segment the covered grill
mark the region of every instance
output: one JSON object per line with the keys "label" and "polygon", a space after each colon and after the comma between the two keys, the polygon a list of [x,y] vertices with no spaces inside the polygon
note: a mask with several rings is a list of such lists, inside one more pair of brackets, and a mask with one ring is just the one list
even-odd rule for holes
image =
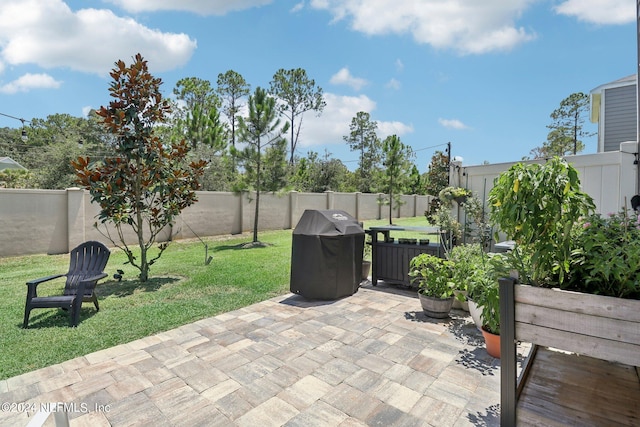
{"label": "covered grill", "polygon": [[336,299],[354,294],[358,289],[361,278],[363,250],[365,234],[361,224],[346,212],[339,210],[306,210],[302,216],[293,232],[291,264],[290,291],[310,299]]}

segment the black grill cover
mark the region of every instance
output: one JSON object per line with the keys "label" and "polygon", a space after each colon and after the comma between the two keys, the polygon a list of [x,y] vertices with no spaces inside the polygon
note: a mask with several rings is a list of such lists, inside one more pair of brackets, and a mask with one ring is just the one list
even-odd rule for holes
{"label": "black grill cover", "polygon": [[310,299],[336,299],[354,294],[358,289],[361,279],[364,238],[365,233],[360,223],[346,212],[339,210],[306,210],[302,216],[293,232],[290,287],[290,291]]}

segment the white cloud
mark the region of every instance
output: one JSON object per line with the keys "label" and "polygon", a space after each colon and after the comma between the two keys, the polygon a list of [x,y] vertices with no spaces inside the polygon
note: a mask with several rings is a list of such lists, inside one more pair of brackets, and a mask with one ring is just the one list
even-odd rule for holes
{"label": "white cloud", "polygon": [[385,86],[388,88],[396,90],[399,90],[401,86],[401,84],[397,79],[393,78],[390,79],[390,80]]}
{"label": "white cloud", "polygon": [[404,64],[400,59],[396,59],[395,66],[396,64],[396,69],[398,72],[402,72],[404,69]]}
{"label": "white cloud", "polygon": [[303,0],[302,2],[297,3],[290,11],[291,13],[295,13],[300,11],[303,9],[304,9],[305,4]]}
{"label": "white cloud", "polygon": [[632,22],[636,19],[636,11],[634,3],[628,0],[567,0],[554,8],[557,13],[575,17],[579,20],[599,24],[624,24]]}
{"label": "white cloud", "polygon": [[[372,119],[376,119],[372,113],[376,107],[376,103],[365,95],[355,97],[338,95],[325,92],[324,96],[327,104],[320,118],[310,114],[305,115],[303,119],[303,129],[300,135],[299,148],[305,150],[298,153],[306,156],[306,150],[315,148],[314,146],[337,144],[345,144],[343,136],[350,134],[349,125],[358,112],[362,111],[371,113]],[[378,129],[378,135],[382,138],[394,134],[400,136],[413,131],[413,127],[398,121],[377,121]]]}
{"label": "white cloud", "polygon": [[136,53],[141,53],[147,61],[153,72],[169,70],[184,65],[191,57],[196,47],[196,42],[184,34],[166,33],[148,28],[129,18],[118,17],[108,9],[82,9],[74,12],[61,0],[3,0],[0,4],[0,61],[13,65],[34,64],[46,68],[63,67],[80,71],[106,75],[113,67],[115,62],[121,59],[128,63]]}
{"label": "white cloud", "polygon": [[355,77],[352,75],[347,67],[344,67],[331,77],[330,83],[336,85],[345,85],[349,86],[355,90],[358,91],[368,84],[368,81],[362,78]]}
{"label": "white cloud", "polygon": [[394,135],[401,136],[408,133],[412,133],[414,130],[413,125],[408,125],[404,123],[397,121],[386,122],[382,121],[377,121],[378,129],[377,133],[379,137],[383,139],[390,135]]}
{"label": "white cloud", "polygon": [[469,129],[469,127],[461,121],[457,119],[447,119],[439,118],[438,121],[443,127],[450,129],[462,130]]}
{"label": "white cloud", "polygon": [[93,108],[92,106],[86,106],[82,108],[82,117],[88,117],[89,114]]}
{"label": "white cloud", "polygon": [[0,88],[0,93],[9,94],[14,94],[20,92],[27,92],[33,89],[56,89],[61,86],[62,82],[56,80],[48,74],[35,74],[27,73],[19,78],[1,87]]}
{"label": "white cloud", "polygon": [[196,13],[202,15],[223,15],[229,12],[238,11],[270,4],[273,0],[108,0],[112,3],[130,12],[136,13],[141,12],[166,11],[183,11]]}
{"label": "white cloud", "polygon": [[403,1],[393,0],[311,0],[310,4],[313,8],[330,11],[334,18],[334,22],[348,19],[353,30],[370,35],[397,34],[411,34],[418,43],[428,44],[436,48],[445,49],[452,49],[463,54],[480,54],[493,51],[504,51],[535,38],[535,34],[515,25],[515,22],[534,0],[450,0],[446,1],[438,0]]}

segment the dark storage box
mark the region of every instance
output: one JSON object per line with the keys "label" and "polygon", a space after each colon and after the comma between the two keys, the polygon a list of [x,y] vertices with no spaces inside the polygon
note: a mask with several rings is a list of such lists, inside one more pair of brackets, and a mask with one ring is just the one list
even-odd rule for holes
{"label": "dark storage box", "polygon": [[361,280],[364,239],[365,233],[360,223],[346,212],[339,210],[306,210],[295,228],[293,232],[291,264],[290,291],[310,299],[336,299],[354,294],[358,289]]}

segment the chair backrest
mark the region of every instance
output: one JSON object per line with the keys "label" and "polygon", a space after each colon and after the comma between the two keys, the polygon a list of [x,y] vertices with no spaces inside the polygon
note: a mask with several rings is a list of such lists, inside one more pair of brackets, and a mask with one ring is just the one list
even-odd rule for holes
{"label": "chair backrest", "polygon": [[[95,241],[88,241],[74,248],[70,253],[70,264],[64,291],[64,295],[76,295],[78,283],[86,278],[98,275],[103,273],[109,258],[110,252],[106,246],[99,242]],[[85,287],[85,295],[91,295],[95,287],[97,280]]]}

